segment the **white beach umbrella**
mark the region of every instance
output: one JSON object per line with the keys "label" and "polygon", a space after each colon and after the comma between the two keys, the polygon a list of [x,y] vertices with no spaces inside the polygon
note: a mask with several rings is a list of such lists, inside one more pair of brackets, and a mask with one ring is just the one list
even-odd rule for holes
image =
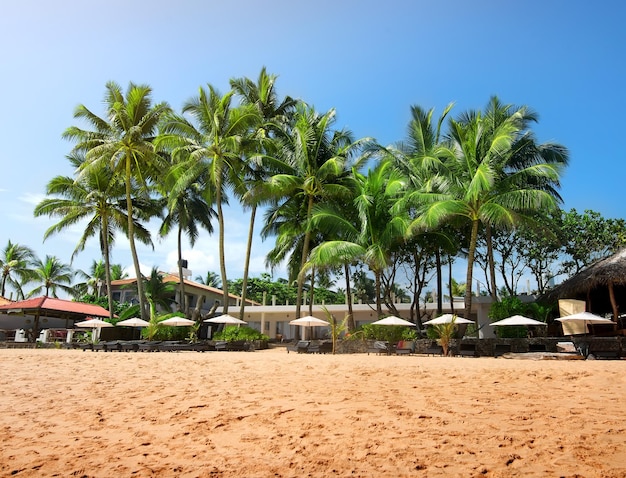
{"label": "white beach umbrella", "polygon": [[394,316],[390,316],[376,321],[371,324],[372,325],[405,326],[411,326],[415,327],[415,324],[404,319]]}
{"label": "white beach umbrella", "polygon": [[295,325],[303,327],[321,327],[330,326],[329,322],[323,320],[312,316],[305,316],[297,319],[292,320],[289,322],[291,325]]}
{"label": "white beach umbrella", "polygon": [[453,314],[443,314],[443,315],[425,322],[424,321],[423,325],[433,325],[446,324],[452,322],[453,318],[456,317],[455,321],[454,319],[455,324],[472,324],[475,322],[458,316],[456,316]]}
{"label": "white beach umbrella", "polygon": [[563,332],[567,335],[587,334],[587,324],[610,324],[615,323],[611,320],[588,312],[581,312],[575,314],[564,316],[554,320],[561,322],[563,326]]}
{"label": "white beach umbrella", "polygon": [[87,328],[96,328],[111,327],[115,326],[111,323],[100,319],[91,319],[84,321],[75,323],[74,325],[78,327]]}
{"label": "white beach umbrella", "polygon": [[175,317],[177,316],[164,320],[158,323],[161,325],[172,326],[191,326],[195,324],[195,321],[181,317]]}
{"label": "white beach umbrella", "polygon": [[247,324],[247,322],[235,317],[225,314],[219,316],[204,320],[205,323],[219,324],[223,324],[240,325]]}
{"label": "white beach umbrella", "polygon": [[292,320],[289,323],[292,325],[313,327],[330,326],[329,322],[317,318],[313,316],[305,316],[300,318]]}
{"label": "white beach umbrella", "polygon": [[118,326],[141,327],[147,327],[151,324],[150,323],[142,319],[135,317],[121,321],[116,324]]}
{"label": "white beach umbrella", "polygon": [[101,328],[108,327],[113,327],[113,324],[100,319],[91,319],[84,321],[73,324],[78,327],[85,328],[94,328],[93,338],[94,340],[99,338]]}
{"label": "white beach umbrella", "polygon": [[547,326],[546,323],[519,315],[514,316],[510,317],[494,322],[489,325],[493,326]]}

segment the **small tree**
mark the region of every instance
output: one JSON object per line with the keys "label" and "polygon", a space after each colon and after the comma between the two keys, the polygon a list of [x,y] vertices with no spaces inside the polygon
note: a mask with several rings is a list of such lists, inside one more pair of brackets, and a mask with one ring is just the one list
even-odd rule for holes
{"label": "small tree", "polygon": [[347,325],[351,315],[346,315],[343,320],[339,323],[335,317],[326,307],[322,307],[322,309],[326,315],[327,319],[330,324],[330,330],[332,341],[332,352],[333,356],[336,352],[337,341],[340,335],[347,330]]}
{"label": "small tree", "polygon": [[457,328],[456,319],[456,315],[454,315],[451,321],[447,323],[434,325],[433,328],[438,338],[439,343],[442,347],[444,356],[448,356],[450,342],[456,333]]}

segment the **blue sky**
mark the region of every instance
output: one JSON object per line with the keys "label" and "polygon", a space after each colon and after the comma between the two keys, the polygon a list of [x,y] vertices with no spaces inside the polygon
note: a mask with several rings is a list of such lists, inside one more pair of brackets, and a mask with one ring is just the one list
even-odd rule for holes
{"label": "blue sky", "polygon": [[[624,152],[621,142],[625,124],[625,83],[626,7],[622,2],[544,1],[393,1],[345,0],[306,2],[283,0],[178,1],[173,3],[160,0],[54,1],[23,0],[4,5],[0,21],[2,114],[0,118],[2,181],[0,185],[0,248],[10,240],[32,247],[42,257],[52,253],[68,263],[80,232],[71,230],[42,242],[43,233],[52,222],[49,218],[34,218],[32,212],[52,176],[72,174],[65,157],[72,145],[61,138],[62,131],[76,123],[72,111],[80,102],[101,115],[105,83],[113,79],[125,88],[130,81],[152,85],[154,101],[166,101],[177,110],[207,82],[226,92],[229,78],[245,76],[255,79],[262,66],[278,76],[278,94],[301,98],[321,111],[334,107],[339,115],[336,126],[351,129],[356,137],[372,136],[384,145],[403,139],[413,103],[440,112],[449,102],[456,102],[453,114],[484,107],[491,95],[498,95],[503,102],[531,106],[541,118],[534,129],[539,141],[556,141],[570,148],[571,163],[562,180],[563,208],[593,209],[608,217],[626,217],[623,197],[624,181]],[[227,257],[229,278],[241,277],[248,217],[234,207],[227,220]],[[205,236],[185,254],[195,275],[219,270],[216,237]],[[171,270],[175,263],[175,236],[155,241],[155,250],[140,248],[140,262],[145,266]],[[255,240],[252,276],[264,272],[264,255],[272,242]],[[96,240],[75,259],[73,266],[86,270],[99,253]],[[119,236],[112,261],[132,266],[127,241]],[[461,269],[456,279],[465,277]]]}

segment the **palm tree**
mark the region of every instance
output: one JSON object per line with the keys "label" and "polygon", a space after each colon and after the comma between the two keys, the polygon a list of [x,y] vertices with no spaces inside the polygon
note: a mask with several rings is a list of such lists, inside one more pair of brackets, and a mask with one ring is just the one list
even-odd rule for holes
{"label": "palm tree", "polygon": [[27,295],[31,298],[44,292],[44,296],[48,297],[51,293],[53,297],[57,298],[57,290],[59,289],[67,293],[72,293],[73,289],[70,285],[74,276],[74,273],[69,265],[62,262],[55,256],[46,255],[45,260],[37,259],[33,262],[32,277],[30,281],[39,284]]}
{"label": "palm tree", "polygon": [[[280,102],[275,89],[277,76],[268,74],[264,66],[259,74],[256,84],[248,78],[231,79],[230,84],[232,89],[241,99],[243,104],[254,106],[258,110],[259,118],[259,123],[253,135],[254,140],[251,144],[253,154],[267,154],[272,148],[276,130],[276,125],[284,122],[292,112],[297,102],[288,96]],[[260,162],[248,161],[245,165],[245,180],[241,183],[242,189],[240,195],[243,203],[251,207],[250,222],[242,285],[240,317],[244,317],[247,292],[247,286],[254,228],[256,217],[257,207],[265,198],[265,182],[269,174],[268,169]]]}
{"label": "palm tree", "polygon": [[228,313],[228,285],[225,261],[223,204],[228,201],[225,192],[226,187],[236,179],[241,169],[242,146],[252,126],[258,124],[258,112],[253,106],[245,105],[235,108],[231,107],[233,90],[223,96],[212,86],[208,84],[208,91],[201,87],[198,96],[187,102],[183,107],[183,113],[192,115],[198,126],[189,121],[184,116],[172,114],[168,116],[159,138],[159,144],[170,149],[174,155],[184,153],[189,158],[185,164],[186,171],[179,179],[178,189],[183,189],[203,172],[208,172],[208,181],[214,191],[219,230],[219,245],[220,267],[223,289],[223,312]]}
{"label": "palm tree", "polygon": [[[49,227],[44,234],[44,241],[53,234],[69,228],[86,220],[86,226],[72,255],[72,262],[78,253],[84,250],[87,240],[95,236],[99,237],[100,249],[105,263],[96,277],[96,261],[92,266],[91,278],[95,281],[105,279],[110,316],[113,319],[114,310],[111,287],[110,254],[115,238],[115,230],[120,229],[127,232],[129,216],[127,212],[127,205],[124,199],[125,190],[124,183],[116,176],[107,163],[100,163],[87,169],[75,179],[67,176],[57,176],[48,183],[46,192],[49,197],[43,200],[35,207],[34,216],[60,217],[59,222]],[[149,231],[136,219],[132,220],[136,238],[146,244],[152,244]],[[84,154],[78,150],[67,157],[74,168],[79,171],[85,164]]]}
{"label": "palm tree", "polygon": [[[349,132],[331,130],[335,117],[334,108],[322,115],[303,104],[299,104],[294,115],[294,124],[279,134],[277,138],[277,147],[274,157],[268,158],[281,172],[272,176],[267,183],[268,191],[282,199],[271,215],[266,215],[269,224],[284,218],[293,218],[295,212],[300,221],[289,220],[284,224],[289,224],[290,229],[301,237],[301,246],[298,241],[292,243],[300,247],[300,261],[297,285],[296,319],[300,317],[303,293],[304,277],[303,270],[308,258],[313,230],[311,220],[315,204],[340,196],[349,197],[350,193],[349,188],[342,183],[350,170],[348,159],[358,143],[354,143]],[[286,244],[283,238],[282,243]]]}
{"label": "palm tree", "polygon": [[35,256],[33,250],[26,246],[19,245],[8,240],[7,246],[4,249],[0,258],[1,284],[0,296],[5,297],[7,283],[16,289],[16,290],[19,299],[24,297],[22,286],[28,279],[32,271],[30,265]]}
{"label": "palm tree", "polygon": [[128,278],[128,273],[126,272],[121,264],[115,264],[111,265],[111,280],[120,280]]}
{"label": "palm tree", "polygon": [[327,265],[342,264],[356,260],[364,261],[375,276],[376,303],[378,316],[382,315],[381,277],[384,269],[389,265],[391,253],[403,240],[408,221],[406,216],[399,214],[392,215],[391,208],[396,201],[400,192],[404,190],[406,184],[401,174],[393,168],[391,161],[381,161],[375,168],[370,170],[367,176],[354,171],[355,193],[353,204],[358,214],[357,224],[350,223],[342,213],[331,208],[319,208],[314,215],[314,224],[323,224],[325,228],[341,229],[343,236],[349,240],[337,240],[324,242],[312,250],[309,262],[312,265]]}
{"label": "palm tree", "polygon": [[135,210],[132,198],[147,196],[149,181],[164,170],[166,166],[162,157],[156,153],[153,142],[157,127],[162,118],[170,109],[166,102],[152,105],[151,96],[152,91],[149,86],[130,83],[125,95],[119,85],[113,82],[107,82],[105,95],[106,119],[100,118],[83,105],[78,105],[73,117],[84,120],[92,126],[93,130],[84,130],[74,126],[67,129],[63,137],[78,142],[73,150],[85,153],[86,160],[81,170],[81,175],[102,163],[108,163],[113,172],[123,178],[125,187],[126,210],[128,215],[127,230],[137,280],[141,318],[147,319],[146,300],[135,242],[136,233],[134,218]]}
{"label": "palm tree", "polygon": [[210,287],[219,288],[221,287],[221,280],[219,274],[209,271],[208,271],[204,277],[200,276],[201,275],[196,276],[195,280],[199,283]]}
{"label": "palm tree", "polygon": [[210,195],[211,190],[200,175],[195,182],[189,183],[185,189],[175,188],[183,172],[175,165],[160,187],[164,188],[162,192],[167,199],[166,213],[159,231],[161,236],[166,236],[177,225],[177,243],[179,282],[180,291],[179,306],[179,311],[188,313],[188,302],[185,292],[182,251],[182,234],[186,234],[190,244],[193,248],[199,235],[199,227],[206,229],[209,234],[213,234],[213,226],[210,219],[216,215],[211,206],[212,199]]}
{"label": "palm tree", "polygon": [[558,199],[554,193],[558,184],[560,167],[566,163],[567,153],[563,147],[548,148],[551,152],[545,155],[531,154],[533,149],[537,152],[542,149],[528,146],[528,155],[518,159],[516,154],[518,142],[527,140],[524,129],[527,124],[519,119],[527,117],[527,110],[523,106],[496,126],[479,112],[471,112],[451,121],[449,134],[450,148],[433,179],[427,186],[407,195],[408,201],[420,208],[418,217],[411,223],[410,232],[436,228],[452,218],[465,218],[471,225],[467,263],[465,299],[465,316],[470,317],[472,298],[472,283],[474,259],[480,223],[501,227],[514,227],[527,217],[530,212],[540,209],[549,210],[557,207]]}
{"label": "palm tree", "polygon": [[171,311],[171,303],[174,301],[172,297],[176,289],[175,284],[163,282],[163,276],[156,267],[153,267],[150,275],[146,281],[145,285],[146,295],[150,308],[150,320],[153,321],[156,316],[157,306],[167,311]]}

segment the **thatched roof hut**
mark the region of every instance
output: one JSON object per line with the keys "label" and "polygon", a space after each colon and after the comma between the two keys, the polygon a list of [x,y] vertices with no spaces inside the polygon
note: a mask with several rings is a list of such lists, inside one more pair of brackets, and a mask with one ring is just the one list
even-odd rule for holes
{"label": "thatched roof hut", "polygon": [[586,300],[587,310],[598,314],[611,312],[616,320],[621,310],[626,312],[626,248],[609,257],[598,261],[562,283],[544,295],[543,301],[554,301],[565,298]]}

